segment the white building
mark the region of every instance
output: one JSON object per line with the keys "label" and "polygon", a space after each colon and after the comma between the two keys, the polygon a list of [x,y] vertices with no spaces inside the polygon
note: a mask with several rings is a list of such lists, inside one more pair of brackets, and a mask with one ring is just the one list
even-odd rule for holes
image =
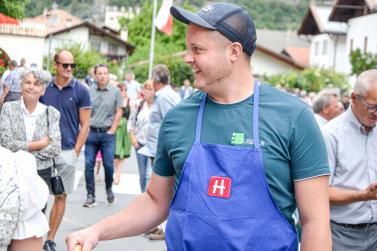
{"label": "white building", "polygon": [[[346,22],[348,26],[346,46],[346,50],[348,53],[358,48],[365,52],[373,53],[377,53],[377,33],[375,32],[376,28],[377,20],[377,0],[366,0],[354,1],[352,2],[348,0],[337,0],[332,12],[329,18],[332,21],[339,21]],[[347,4],[348,8],[344,8]]]}
{"label": "white building", "polygon": [[140,13],[140,7],[134,7],[136,8],[131,7],[127,8],[123,7],[111,6],[107,6],[105,10],[105,26],[109,27],[117,31],[119,31],[121,27],[120,26],[118,20],[122,17],[123,17],[130,20]]}
{"label": "white building", "polygon": [[135,47],[124,40],[114,31],[110,29],[103,29],[88,21],[84,21],[61,9],[53,9],[47,12],[46,12],[39,16],[25,20],[25,22],[36,24],[45,25],[47,30],[44,41],[44,46],[43,55],[52,57],[56,49],[68,45],[75,43],[78,43],[86,49],[93,49],[110,59],[125,60],[128,56],[128,55],[134,51]]}
{"label": "white building", "polygon": [[309,42],[304,39],[300,39],[293,31],[282,31],[274,30],[258,29],[257,32],[256,50],[251,59],[252,71],[254,75],[258,76],[278,74],[285,73],[291,71],[299,71],[305,69],[309,64]]}
{"label": "white building", "polygon": [[32,63],[36,64],[41,68],[43,64],[43,55],[46,30],[45,26],[41,25],[35,25],[20,23],[22,24],[0,24],[0,47],[8,56],[12,60],[16,60],[19,64],[22,57],[26,59],[26,65],[28,66]]}
{"label": "white building", "polygon": [[315,5],[311,4],[298,32],[299,35],[305,35],[309,36],[311,40],[310,51],[310,65],[326,68],[332,68],[339,72],[348,73],[350,70],[349,60],[347,60],[348,55],[344,53],[346,46],[347,23],[339,22],[329,21],[329,17],[333,8],[330,6],[325,6]]}
{"label": "white building", "polygon": [[374,29],[377,23],[377,0],[362,0],[358,1],[346,0],[337,0],[334,6],[319,6],[311,5],[298,31],[299,35],[306,35],[311,38],[310,55],[310,65],[328,68],[332,68],[339,72],[350,74],[351,72],[350,53],[354,50],[358,48],[364,52],[377,53],[377,34]]}
{"label": "white building", "polygon": [[134,51],[135,47],[123,40],[117,35],[108,30],[103,29],[98,27],[90,22],[85,21],[81,23],[64,29],[49,33],[45,41],[45,49],[44,54],[47,55],[54,52],[56,48],[60,48],[64,46],[69,44],[78,43],[86,49],[91,49],[97,51],[109,59],[123,60],[127,59],[128,55]]}

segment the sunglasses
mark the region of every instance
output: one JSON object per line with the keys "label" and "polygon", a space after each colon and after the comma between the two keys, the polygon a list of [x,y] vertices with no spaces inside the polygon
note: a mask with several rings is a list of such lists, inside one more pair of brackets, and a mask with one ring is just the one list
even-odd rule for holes
{"label": "sunglasses", "polygon": [[61,63],[57,61],[56,62],[56,63],[62,65],[64,69],[67,69],[70,65],[71,69],[74,69],[76,67],[76,63],[71,63],[73,64],[67,63]]}
{"label": "sunglasses", "polygon": [[359,95],[358,94],[358,98],[363,104],[369,113],[375,113],[377,110],[377,105],[367,103],[364,99],[364,98]]}

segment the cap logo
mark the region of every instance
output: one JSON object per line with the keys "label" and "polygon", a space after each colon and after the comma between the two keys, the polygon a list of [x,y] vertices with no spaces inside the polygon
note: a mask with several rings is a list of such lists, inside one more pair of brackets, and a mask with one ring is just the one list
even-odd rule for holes
{"label": "cap logo", "polygon": [[201,11],[206,12],[212,11],[214,8],[213,6],[209,5],[201,9]]}

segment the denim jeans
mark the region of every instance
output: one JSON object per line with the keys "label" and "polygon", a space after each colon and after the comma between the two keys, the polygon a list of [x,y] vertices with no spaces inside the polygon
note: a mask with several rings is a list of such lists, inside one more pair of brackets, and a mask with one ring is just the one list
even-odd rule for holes
{"label": "denim jeans", "polygon": [[95,198],[95,188],[94,173],[94,169],[96,162],[96,156],[98,151],[101,151],[105,173],[105,179],[106,189],[112,188],[114,168],[115,139],[115,135],[112,135],[105,132],[98,132],[90,131],[87,140],[85,144],[85,177],[87,193],[93,195]]}
{"label": "denim jeans", "polygon": [[140,186],[141,192],[145,192],[148,181],[149,182],[152,170],[151,165],[149,159],[149,157],[141,154],[140,155],[137,151],[144,145],[139,144],[139,148],[135,149],[136,150],[136,154],[138,166],[140,181]]}

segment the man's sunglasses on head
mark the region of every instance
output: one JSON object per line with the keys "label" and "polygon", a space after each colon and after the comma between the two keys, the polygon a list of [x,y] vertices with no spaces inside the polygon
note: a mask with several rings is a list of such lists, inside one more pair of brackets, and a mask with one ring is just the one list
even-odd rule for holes
{"label": "man's sunglasses on head", "polygon": [[74,69],[76,67],[76,63],[70,63],[72,64],[68,63],[61,63],[57,61],[56,62],[56,63],[62,65],[64,69],[67,69],[70,65],[71,69]]}

